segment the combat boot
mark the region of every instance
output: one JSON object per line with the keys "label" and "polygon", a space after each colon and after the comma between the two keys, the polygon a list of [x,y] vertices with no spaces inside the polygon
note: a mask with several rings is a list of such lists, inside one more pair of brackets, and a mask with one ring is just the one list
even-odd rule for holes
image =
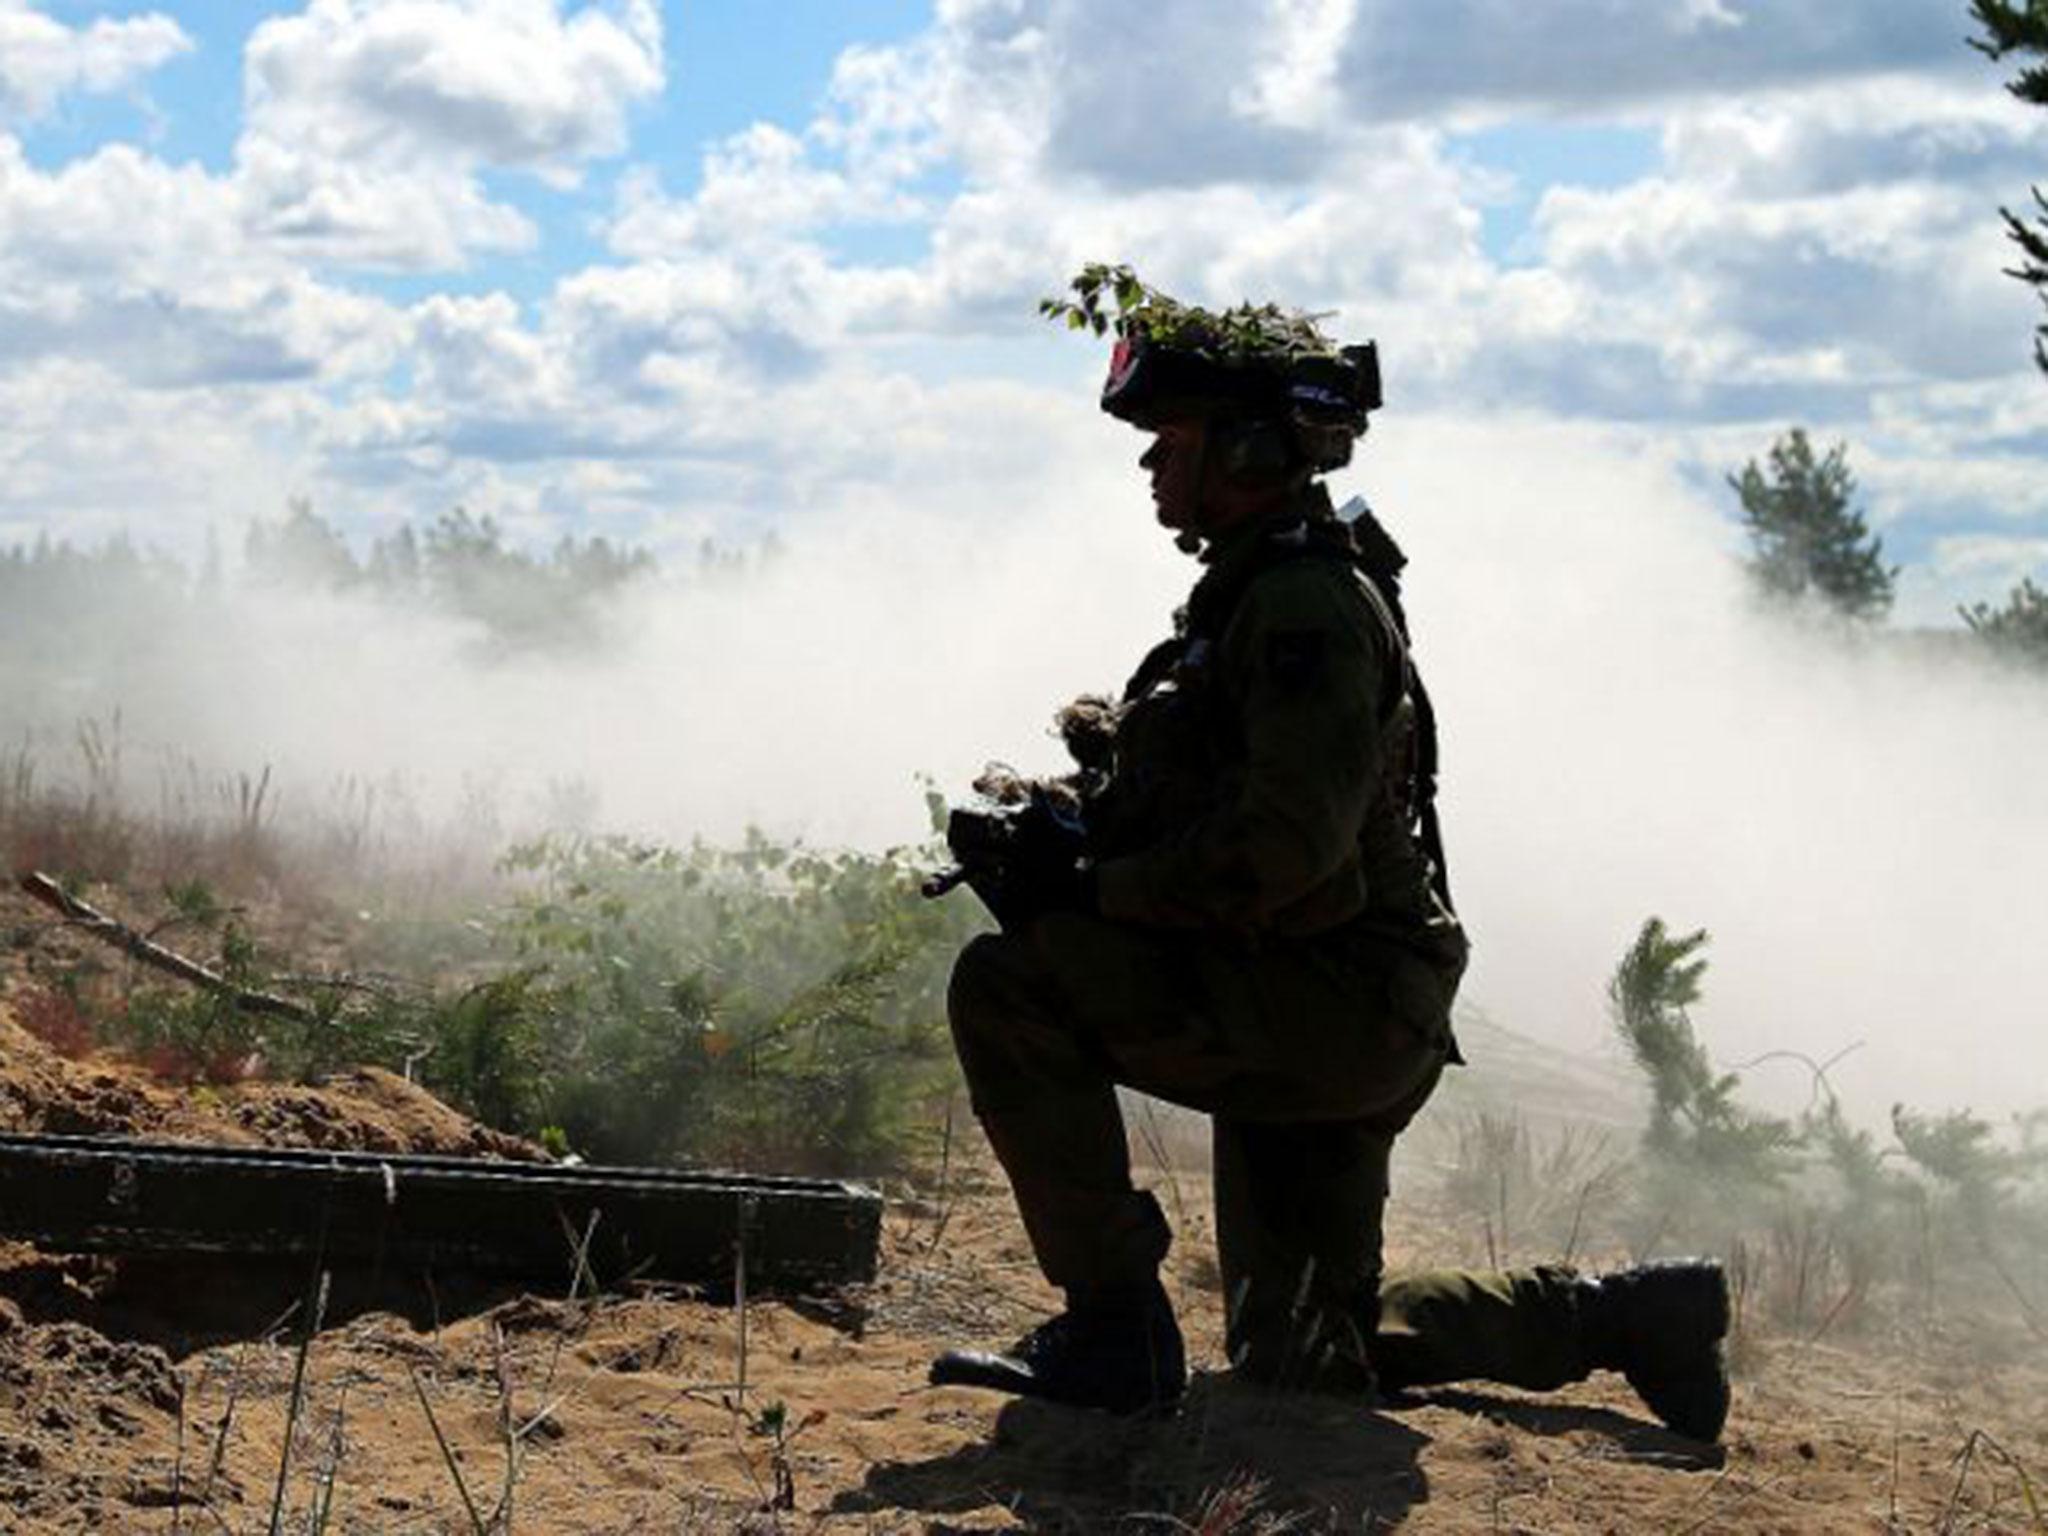
{"label": "combat boot", "polygon": [[1663,1423],[1677,1433],[1705,1442],[1717,1441],[1729,1410],[1730,1390],[1721,1346],[1730,1318],[1727,1284],[1720,1263],[1706,1259],[1673,1259],[1578,1281],[1577,1306],[1588,1361],[1593,1367],[1620,1370],[1641,1399]]}
{"label": "combat boot", "polygon": [[1322,1299],[1319,1305],[1305,1306],[1275,1325],[1275,1320],[1240,1316],[1233,1318],[1228,1337],[1233,1375],[1239,1380],[1265,1388],[1334,1395],[1371,1405],[1378,1400],[1378,1382],[1369,1354],[1369,1339],[1378,1315],[1377,1285],[1369,1285],[1347,1303]]}
{"label": "combat boot", "polygon": [[1233,1363],[1233,1377],[1254,1386],[1277,1391],[1307,1393],[1341,1397],[1366,1406],[1374,1406],[1379,1400],[1377,1377],[1368,1357],[1361,1350],[1323,1347],[1275,1363],[1257,1356]]}
{"label": "combat boot", "polygon": [[1184,1346],[1168,1297],[1156,1278],[1143,1285],[1069,1293],[1069,1309],[1028,1333],[1001,1354],[967,1350],[949,1350],[933,1362],[928,1376],[932,1384],[974,1386],[1120,1414],[1167,1407],[1179,1399],[1187,1385]]}

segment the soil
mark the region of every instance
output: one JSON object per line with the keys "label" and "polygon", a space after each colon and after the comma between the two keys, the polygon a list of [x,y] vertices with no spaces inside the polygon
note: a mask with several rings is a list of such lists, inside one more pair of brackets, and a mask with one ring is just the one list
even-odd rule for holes
{"label": "soil", "polygon": [[[309,1340],[276,1303],[306,1280],[223,1261],[142,1264],[0,1246],[0,1531],[660,1532],[1257,1531],[2018,1531],[2041,1529],[2026,1500],[2048,1498],[2048,1363],[2039,1347],[1973,1355],[1962,1332],[1937,1326],[1856,1347],[1746,1334],[1726,1444],[1706,1449],[1656,1428],[1618,1377],[1541,1398],[1485,1386],[1381,1404],[1277,1396],[1244,1389],[1220,1369],[1220,1314],[1203,1180],[1184,1166],[1150,1171],[1180,1234],[1169,1273],[1198,1371],[1185,1404],[1171,1417],[1119,1420],[924,1383],[927,1360],[948,1342],[1004,1342],[1054,1309],[985,1151],[972,1148],[933,1189],[890,1192],[880,1280],[854,1295],[733,1304],[647,1287],[577,1299],[485,1290],[437,1297],[435,1316],[334,1308]],[[389,1073],[355,1072],[318,1087],[174,1088],[106,1059],[67,1060],[13,1024],[0,1004],[0,1128],[515,1156],[533,1149],[480,1128]],[[1449,1236],[1428,1208],[1402,1204],[1390,1239],[1396,1261],[1441,1255]]]}
{"label": "soil", "polygon": [[95,1053],[80,1061],[59,1056],[0,1011],[0,1132],[130,1136],[140,1139],[384,1152],[406,1151],[531,1160],[546,1155],[531,1143],[474,1123],[416,1085],[380,1068],[366,1067],[334,1075],[315,1088],[252,1080],[193,1088],[161,1081],[142,1066]]}

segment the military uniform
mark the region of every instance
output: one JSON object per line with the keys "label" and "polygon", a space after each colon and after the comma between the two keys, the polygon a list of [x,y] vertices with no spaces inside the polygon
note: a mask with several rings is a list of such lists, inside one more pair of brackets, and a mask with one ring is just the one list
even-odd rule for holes
{"label": "military uniform", "polygon": [[1583,1376],[1593,1363],[1575,1325],[1576,1279],[1568,1270],[1422,1274],[1382,1285],[1381,1228],[1391,1149],[1455,1052],[1449,1018],[1467,947],[1412,830],[1416,721],[1404,638],[1383,594],[1335,548],[1328,496],[1312,484],[1293,508],[1213,543],[1180,633],[1146,659],[1118,711],[1113,769],[1089,805],[1097,910],[1057,911],[968,945],[953,971],[948,1008],[973,1104],[1010,1179],[1034,1250],[1047,1277],[1077,1298],[1149,1282],[1170,1239],[1156,1201],[1133,1188],[1115,1083],[1212,1115],[1218,1237],[1233,1366],[1271,1382],[1369,1380],[1400,1386],[1479,1376],[1542,1388]]}

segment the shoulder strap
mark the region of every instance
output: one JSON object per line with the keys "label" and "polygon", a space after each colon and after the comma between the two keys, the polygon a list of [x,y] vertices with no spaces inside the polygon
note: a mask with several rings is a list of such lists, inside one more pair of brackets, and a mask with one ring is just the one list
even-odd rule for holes
{"label": "shoulder strap", "polygon": [[1407,563],[1405,554],[1362,498],[1354,498],[1345,508],[1358,566],[1383,595],[1407,653],[1408,684],[1416,715],[1416,755],[1412,799],[1423,849],[1432,863],[1434,889],[1447,910],[1453,910],[1436,801],[1439,771],[1439,740],[1433,703],[1414,659],[1408,623],[1402,601],[1399,578]]}
{"label": "shoulder strap", "polygon": [[1141,699],[1175,670],[1188,644],[1187,636],[1177,632],[1173,637],[1158,643],[1149,650],[1124,686],[1122,700],[1126,705]]}

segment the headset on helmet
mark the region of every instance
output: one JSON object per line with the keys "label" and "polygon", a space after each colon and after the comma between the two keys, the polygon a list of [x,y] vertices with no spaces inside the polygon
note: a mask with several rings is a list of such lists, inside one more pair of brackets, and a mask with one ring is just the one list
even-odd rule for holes
{"label": "headset on helmet", "polygon": [[1101,398],[1102,410],[1147,431],[1173,419],[1224,418],[1241,423],[1284,423],[1303,458],[1317,474],[1348,463],[1354,439],[1366,430],[1368,414],[1383,403],[1376,345],[1370,342],[1325,354],[1223,359],[1131,334],[1117,340]]}

